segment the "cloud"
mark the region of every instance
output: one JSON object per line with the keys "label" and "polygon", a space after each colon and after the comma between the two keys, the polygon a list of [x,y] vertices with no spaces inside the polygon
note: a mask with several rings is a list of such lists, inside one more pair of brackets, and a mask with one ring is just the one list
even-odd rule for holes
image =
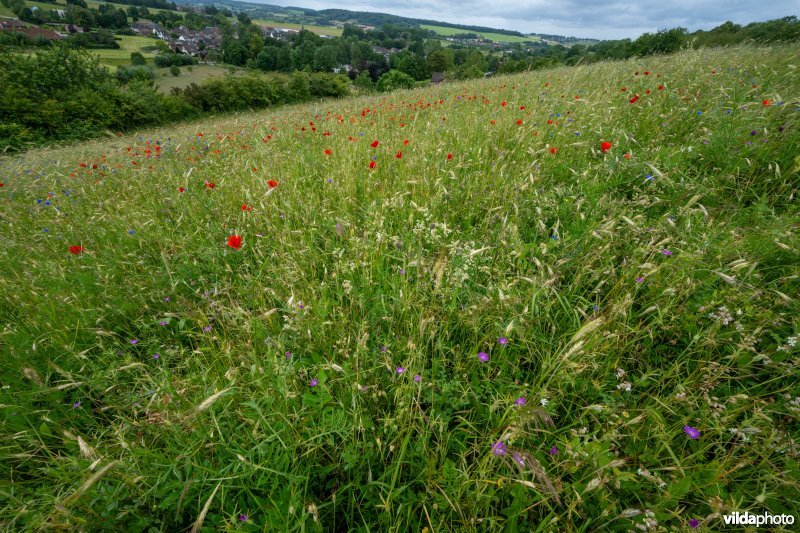
{"label": "cloud", "polygon": [[[740,25],[797,14],[796,0],[775,0],[765,3],[748,0],[643,0],[632,2],[613,0],[602,2],[583,0],[521,0],[513,2],[488,2],[476,0],[451,1],[447,0],[411,0],[401,3],[391,0],[375,0],[368,3],[315,0],[302,1],[302,7],[320,10],[332,8],[385,13],[414,18],[420,18],[467,25],[485,26],[526,32],[607,39],[635,38],[643,33],[681,26],[693,31],[700,29],[708,30],[729,20]],[[297,5],[296,0],[285,5]]]}

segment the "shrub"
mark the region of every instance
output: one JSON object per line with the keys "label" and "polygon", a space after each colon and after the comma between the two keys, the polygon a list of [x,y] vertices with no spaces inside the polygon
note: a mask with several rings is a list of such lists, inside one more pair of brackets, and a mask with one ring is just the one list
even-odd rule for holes
{"label": "shrub", "polygon": [[382,92],[393,91],[391,90],[414,88],[415,82],[413,78],[406,74],[397,70],[391,70],[379,78],[377,85],[378,90]]}

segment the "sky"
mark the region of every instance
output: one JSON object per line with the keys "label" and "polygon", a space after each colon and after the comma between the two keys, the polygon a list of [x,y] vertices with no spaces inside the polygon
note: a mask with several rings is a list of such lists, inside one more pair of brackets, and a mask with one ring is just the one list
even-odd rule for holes
{"label": "sky", "polygon": [[428,19],[453,23],[516,30],[522,32],[604,39],[636,38],[643,33],[683,26],[690,31],[711,29],[729,20],[739,25],[800,14],[797,0],[771,0],[763,3],[750,0],[642,0],[632,1],[608,0],[601,2],[585,0],[519,0],[503,2],[480,0],[408,0],[401,2],[394,0],[354,0],[350,2],[331,0],[292,0],[288,2],[277,0],[248,0],[254,2],[285,6],[296,6],[318,10],[334,8],[358,11],[379,12],[414,18]]}

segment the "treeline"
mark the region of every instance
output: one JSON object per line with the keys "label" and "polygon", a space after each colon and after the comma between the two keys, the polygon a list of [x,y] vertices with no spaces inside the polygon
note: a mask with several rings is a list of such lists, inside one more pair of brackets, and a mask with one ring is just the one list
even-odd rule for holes
{"label": "treeline", "polygon": [[[10,9],[21,20],[32,24],[43,25],[53,23],[65,23],[88,29],[97,28],[115,30],[119,33],[130,33],[129,20],[135,22],[141,19],[147,19],[160,24],[169,30],[184,25],[191,29],[199,30],[207,26],[217,26],[228,23],[225,18],[234,15],[228,10],[220,10],[211,6],[205,7],[206,14],[191,12],[179,13],[175,3],[162,0],[121,0],[114,3],[129,5],[125,8],[103,3],[97,8],[90,8],[85,0],[66,0],[66,6],[52,2],[54,9],[34,9],[25,5],[25,0],[0,0],[1,4]],[[150,12],[150,8],[164,10],[154,13]],[[59,14],[58,10],[63,11],[63,16]]]}
{"label": "treeline", "polygon": [[646,33],[634,40],[629,39],[602,41],[593,45],[575,45],[569,48],[542,44],[536,44],[525,47],[514,46],[511,53],[499,66],[498,71],[504,74],[551,67],[563,64],[570,65],[605,60],[623,59],[658,54],[672,53],[687,47],[720,46],[750,42],[763,43],[784,42],[800,40],[800,22],[794,15],[783,18],[749,24],[745,26],[727,22],[709,31],[688,32],[685,28],[666,29],[655,33]]}
{"label": "treeline", "polygon": [[[349,93],[349,83],[346,78],[332,74],[298,72],[288,76],[281,74],[218,77],[199,85],[194,84],[183,90],[176,89],[169,95],[157,92],[148,74],[135,75],[124,83],[100,64],[95,56],[59,45],[30,55],[15,53],[0,54],[0,151],[21,149],[54,141],[84,139],[108,132],[126,131],[137,127],[158,125],[201,116],[205,113],[252,109],[325,97],[340,97]],[[142,65],[131,68],[148,69]]]}
{"label": "treeline", "polygon": [[[0,0],[4,6],[10,8],[19,19],[29,23],[41,25],[52,23],[66,23],[85,28],[100,28],[122,30],[128,29],[128,15],[124,9],[115,7],[110,4],[100,4],[99,9],[89,8],[84,0],[67,0],[63,18],[55,9],[51,10],[26,7],[24,0]],[[57,4],[56,7],[64,7]]]}
{"label": "treeline", "polygon": [[333,21],[350,21],[360,24],[378,27],[390,24],[409,26],[432,25],[458,29],[473,32],[487,32],[522,37],[526,36],[518,31],[491,28],[479,26],[456,24],[431,20],[410,18],[381,13],[357,12],[340,9],[326,9],[318,11],[306,10],[305,16],[318,16],[317,23],[324,25],[332,24]]}

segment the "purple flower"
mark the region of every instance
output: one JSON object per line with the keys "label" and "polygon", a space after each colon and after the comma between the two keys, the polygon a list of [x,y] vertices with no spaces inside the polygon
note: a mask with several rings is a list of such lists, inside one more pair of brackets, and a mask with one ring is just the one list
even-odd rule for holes
{"label": "purple flower", "polygon": [[694,528],[695,529],[699,528],[699,520],[695,518],[691,519],[690,519],[688,523],[690,527]]}
{"label": "purple flower", "polygon": [[505,456],[507,453],[507,447],[502,441],[498,441],[492,445],[492,451],[495,456]]}
{"label": "purple flower", "polygon": [[501,337],[498,339],[498,343],[503,346],[505,346],[506,345],[508,341],[507,338],[503,337]]}
{"label": "purple flower", "polygon": [[414,376],[413,380],[418,383],[421,381],[421,376],[418,374]]}
{"label": "purple flower", "polygon": [[380,350],[382,353],[386,353],[387,352],[387,348],[384,344],[383,346],[381,346]]}
{"label": "purple flower", "polygon": [[513,452],[512,457],[513,459],[519,466],[524,467],[525,465],[524,461],[520,454],[517,452]]}
{"label": "purple flower", "polygon": [[672,254],[672,252],[671,251],[667,249],[663,249],[660,253],[666,256],[671,256]]}
{"label": "purple flower", "polygon": [[520,397],[515,400],[515,405],[521,406],[525,405],[526,401],[526,398],[524,397]]}
{"label": "purple flower", "polygon": [[161,321],[158,323],[162,326],[166,326],[167,324],[167,322],[165,321]]}
{"label": "purple flower", "polygon": [[169,297],[165,297],[164,300],[166,302],[170,302],[171,298]]}
{"label": "purple flower", "polygon": [[644,277],[640,276],[636,278],[636,282],[638,283],[642,283],[644,281]]}
{"label": "purple flower", "polygon": [[309,383],[310,388],[311,387],[314,387],[318,385],[318,380],[317,378],[313,378]]}
{"label": "purple flower", "polygon": [[207,332],[211,331],[212,327],[213,326],[210,325],[203,327],[203,331],[206,332]]}
{"label": "purple flower", "polygon": [[549,451],[549,454],[554,456],[559,454],[559,450],[557,446],[553,446]]}
{"label": "purple flower", "polygon": [[286,351],[285,354],[286,359],[291,359],[292,355],[293,354],[289,351]]}
{"label": "purple flower", "polygon": [[240,520],[238,521],[244,522],[248,520],[248,519],[247,515],[243,514],[240,514],[238,518]]}
{"label": "purple flower", "polygon": [[81,401],[75,401],[77,402],[73,403],[73,409],[76,409],[80,407],[81,405]]}
{"label": "purple flower", "polygon": [[401,374],[405,372],[405,367],[399,366],[396,369],[397,374]]}
{"label": "purple flower", "polygon": [[160,354],[158,353],[154,353],[152,357],[154,359],[158,359],[160,358]]}
{"label": "purple flower", "polygon": [[135,345],[139,342],[138,341],[137,339],[131,339],[130,342],[130,344]]}
{"label": "purple flower", "polygon": [[683,430],[691,439],[696,440],[700,437],[700,433],[698,429],[688,425],[683,426]]}
{"label": "purple flower", "polygon": [[480,351],[477,356],[480,361],[484,363],[488,362],[489,358],[488,354],[484,353],[486,352]]}

